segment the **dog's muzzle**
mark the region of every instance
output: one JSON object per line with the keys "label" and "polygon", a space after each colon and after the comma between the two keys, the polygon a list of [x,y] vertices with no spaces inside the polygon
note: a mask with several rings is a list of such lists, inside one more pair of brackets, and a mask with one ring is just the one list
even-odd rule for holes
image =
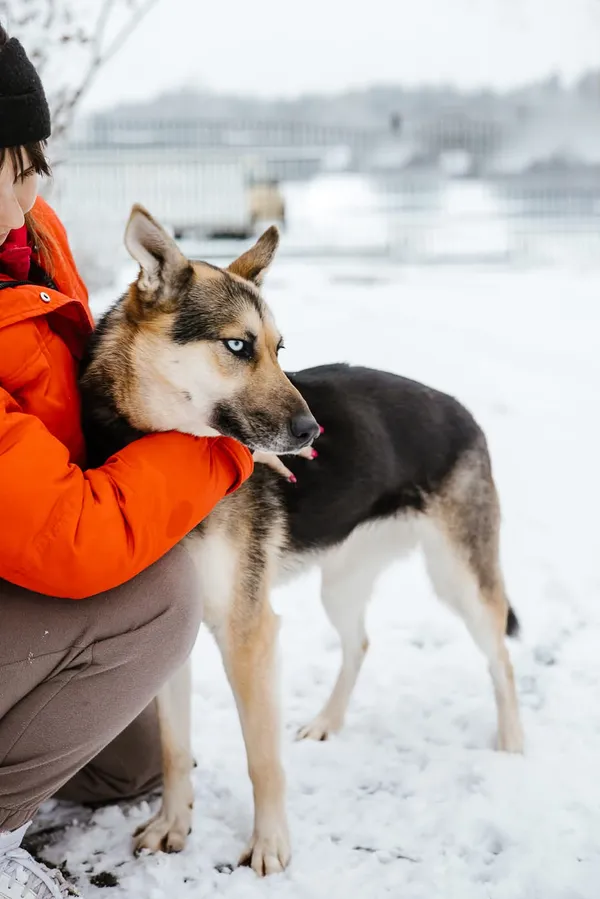
{"label": "dog's muzzle", "polygon": [[297,449],[301,449],[309,444],[319,436],[320,431],[319,426],[315,419],[311,414],[303,412],[292,417],[289,422],[288,429],[293,440],[297,445]]}

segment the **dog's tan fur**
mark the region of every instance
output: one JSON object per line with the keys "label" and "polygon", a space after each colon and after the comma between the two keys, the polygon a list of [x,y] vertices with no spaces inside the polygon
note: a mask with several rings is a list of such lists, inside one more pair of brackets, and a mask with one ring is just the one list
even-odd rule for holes
{"label": "dog's tan fur", "polygon": [[[257,289],[278,245],[276,231],[271,229],[226,271],[186,261],[173,242],[143,209],[136,207],[127,228],[126,244],[140,264],[140,277],[106,319],[81,387],[111,399],[102,416],[124,417],[133,428],[142,431],[177,429],[200,436],[217,433],[210,411],[223,399],[247,425],[252,450],[288,452],[285,434],[291,413],[308,408],[276,360],[280,334]],[[520,752],[522,739],[512,670],[504,642],[508,606],[498,560],[499,511],[486,452],[475,449],[471,458],[464,458],[425,514],[408,514],[385,524],[388,540],[381,540],[380,525],[358,528],[344,543],[316,560],[323,570],[322,598],[327,612],[342,637],[343,661],[337,683],[326,707],[299,735],[321,740],[340,728],[368,645],[364,623],[364,609],[377,576],[398,556],[403,543],[407,551],[421,542],[435,588],[463,618],[489,662],[497,702],[499,747]],[[219,646],[239,712],[254,792],[255,818],[253,836],[243,857],[260,875],[283,870],[290,860],[290,847],[285,809],[285,780],[280,758],[280,728],[277,692],[277,621],[268,596],[273,580],[297,569],[301,563],[288,553],[286,519],[278,504],[262,491],[260,466],[250,481],[221,503],[185,541],[196,561],[205,618]],[[191,766],[188,676],[184,673],[158,697],[165,775],[162,808],[137,835],[136,848],[181,850],[191,823]],[[180,294],[191,295],[200,288],[207,317],[214,320],[214,337],[186,344],[173,339],[173,315]],[[220,341],[241,338],[246,332],[256,336],[256,360],[241,367]],[[269,412],[268,428],[264,423],[264,410]]]}

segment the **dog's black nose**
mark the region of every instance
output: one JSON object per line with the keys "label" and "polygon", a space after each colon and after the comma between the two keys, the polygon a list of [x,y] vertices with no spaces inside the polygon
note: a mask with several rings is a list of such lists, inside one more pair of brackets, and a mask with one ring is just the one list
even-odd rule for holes
{"label": "dog's black nose", "polygon": [[304,445],[319,436],[320,431],[317,422],[311,414],[301,413],[291,418],[289,428],[293,437]]}

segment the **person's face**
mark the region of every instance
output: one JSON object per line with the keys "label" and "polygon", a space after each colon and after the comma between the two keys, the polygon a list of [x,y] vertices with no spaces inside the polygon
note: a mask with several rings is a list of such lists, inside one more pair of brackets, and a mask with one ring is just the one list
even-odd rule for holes
{"label": "person's face", "polygon": [[26,152],[23,152],[24,166],[22,173],[15,169],[15,165],[9,153],[5,153],[5,160],[0,172],[0,246],[4,243],[10,231],[21,227],[24,223],[24,217],[31,209],[35,201],[38,190],[38,175],[31,164]]}

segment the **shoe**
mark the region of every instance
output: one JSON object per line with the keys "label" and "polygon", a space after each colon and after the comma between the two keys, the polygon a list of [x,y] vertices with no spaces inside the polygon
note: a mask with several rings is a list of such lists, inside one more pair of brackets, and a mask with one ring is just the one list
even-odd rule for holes
{"label": "shoe", "polygon": [[37,861],[25,850],[20,846],[29,824],[26,824],[18,830],[0,834],[0,899],[70,899],[70,897],[81,897],[80,893],[69,883],[58,869],[51,869],[42,863]]}

